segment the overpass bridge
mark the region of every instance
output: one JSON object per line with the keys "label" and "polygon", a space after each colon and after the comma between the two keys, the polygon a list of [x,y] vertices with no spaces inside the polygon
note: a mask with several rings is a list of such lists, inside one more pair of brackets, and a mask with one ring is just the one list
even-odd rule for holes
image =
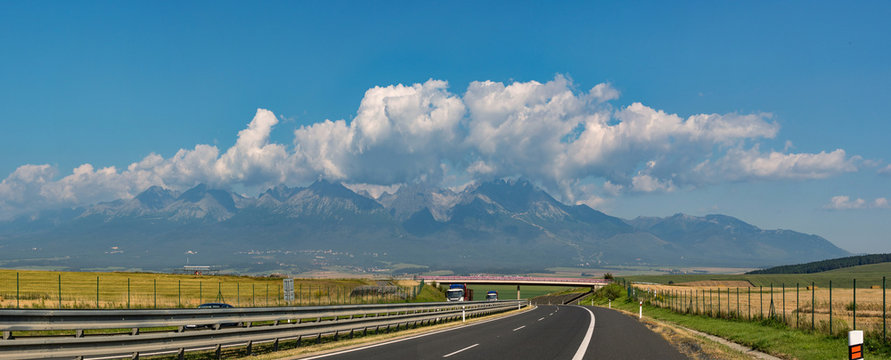
{"label": "overpass bridge", "polygon": [[578,287],[590,287],[593,291],[608,284],[611,280],[586,278],[561,278],[539,277],[501,276],[416,276],[415,280],[423,280],[426,282],[436,282],[444,284],[459,284],[498,285],[517,285],[517,299],[520,299],[520,290],[521,285],[534,285],[555,286]]}

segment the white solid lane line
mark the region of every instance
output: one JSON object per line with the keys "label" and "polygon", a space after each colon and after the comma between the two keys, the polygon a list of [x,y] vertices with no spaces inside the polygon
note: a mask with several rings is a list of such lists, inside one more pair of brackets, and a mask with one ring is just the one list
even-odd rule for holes
{"label": "white solid lane line", "polygon": [[589,326],[581,344],[574,356],[571,360],[582,360],[589,345],[593,332],[595,324],[595,318],[593,313],[590,309],[578,306],[581,308],[589,312],[591,320]]}
{"label": "white solid lane line", "polygon": [[478,343],[464,348],[445,355],[444,354],[443,358],[451,357],[450,356],[457,354],[475,347],[479,345]]}
{"label": "white solid lane line", "polygon": [[522,329],[526,327],[524,324],[523,326],[521,326],[517,328],[513,329],[513,331],[516,331]]}

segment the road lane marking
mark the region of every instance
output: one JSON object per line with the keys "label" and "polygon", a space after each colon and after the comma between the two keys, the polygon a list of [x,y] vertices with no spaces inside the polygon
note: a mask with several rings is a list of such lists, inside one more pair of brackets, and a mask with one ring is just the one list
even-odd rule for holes
{"label": "road lane marking", "polygon": [[522,329],[526,327],[524,324],[523,326],[521,326],[517,328],[513,329],[513,331],[516,331]]}
{"label": "road lane marking", "polygon": [[593,313],[590,309],[578,306],[576,306],[589,312],[591,320],[589,326],[581,344],[574,356],[571,360],[582,360],[589,345],[593,332],[595,324],[595,317]]}
{"label": "road lane marking", "polygon": [[478,343],[464,348],[442,356],[444,358],[446,358],[451,356],[457,354],[475,347],[479,345]]}
{"label": "road lane marking", "polygon": [[541,321],[545,318],[543,317],[541,318],[539,318],[538,321]]}
{"label": "road lane marking", "polygon": [[381,342],[349,349],[322,354],[321,354],[301,359],[303,360],[312,360],[324,358],[368,349],[388,345],[395,343],[406,341],[447,332],[464,328],[483,324],[523,314],[537,309],[534,306],[529,310],[487,320],[440,330],[424,333],[421,334],[393,340]]}

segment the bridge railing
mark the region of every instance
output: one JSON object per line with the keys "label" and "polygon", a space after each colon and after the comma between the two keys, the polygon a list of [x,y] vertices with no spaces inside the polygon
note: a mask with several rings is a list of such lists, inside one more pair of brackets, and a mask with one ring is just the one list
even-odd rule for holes
{"label": "bridge railing", "polygon": [[463,281],[467,280],[472,281],[517,281],[530,282],[553,283],[557,284],[562,283],[580,283],[596,285],[606,285],[610,283],[610,280],[602,279],[568,278],[555,278],[533,277],[507,276],[417,276],[416,280],[435,281]]}

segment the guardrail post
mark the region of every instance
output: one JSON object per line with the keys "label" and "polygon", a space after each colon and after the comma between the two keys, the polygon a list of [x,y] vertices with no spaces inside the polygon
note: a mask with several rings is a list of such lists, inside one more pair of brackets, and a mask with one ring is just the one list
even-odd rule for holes
{"label": "guardrail post", "polygon": [[177,353],[177,359],[180,360],[184,360],[184,355],[185,353],[184,348],[180,348]]}
{"label": "guardrail post", "polygon": [[139,358],[139,352],[133,352],[131,356],[131,360],[138,360]]}
{"label": "guardrail post", "polygon": [[221,344],[217,344],[214,351],[215,355],[215,357],[219,360],[223,359],[222,358],[221,348]]}
{"label": "guardrail post", "polygon": [[14,338],[11,331],[6,330],[2,332],[2,339],[5,340],[9,340],[14,339]]}
{"label": "guardrail post", "polygon": [[131,333],[129,334],[134,335],[138,335],[139,333],[139,328],[135,327],[133,328],[131,328]]}
{"label": "guardrail post", "polygon": [[75,330],[75,337],[78,338],[82,338],[84,335],[84,330],[82,329],[79,329]]}
{"label": "guardrail post", "polygon": [[275,352],[279,351],[279,338],[275,338],[273,342],[273,351]]}
{"label": "guardrail post", "polygon": [[248,356],[252,355],[252,345],[253,341],[251,340],[249,340],[246,346],[246,353]]}

